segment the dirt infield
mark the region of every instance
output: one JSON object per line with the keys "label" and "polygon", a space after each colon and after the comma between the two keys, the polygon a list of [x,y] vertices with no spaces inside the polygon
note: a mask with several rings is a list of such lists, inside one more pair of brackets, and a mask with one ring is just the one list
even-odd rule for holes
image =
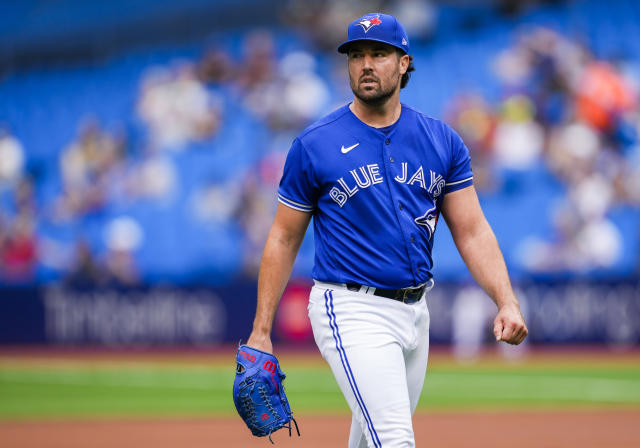
{"label": "dirt infield", "polygon": [[[453,448],[458,447],[524,448],[579,447],[586,448],[597,447],[634,448],[640,446],[640,411],[515,413],[476,413],[420,414],[414,418],[417,447]],[[174,448],[178,447],[199,448],[246,448],[271,446],[266,439],[253,438],[239,418],[192,420],[142,420],[120,421],[115,420],[43,422],[0,422],[0,445],[9,448],[94,448],[133,447]],[[345,447],[350,419],[346,415],[338,417],[323,417],[301,416],[299,420],[303,437],[290,439],[285,429],[273,436],[278,447],[316,448]]]}
{"label": "dirt infield", "polygon": [[[137,364],[142,363],[170,364],[183,363],[193,365],[234,365],[237,346],[226,345],[213,348],[133,349],[79,348],[17,347],[0,347],[0,363],[9,363],[16,362],[47,366],[56,365],[63,365],[76,362],[101,364],[108,363]],[[511,359],[510,363],[524,361],[529,365],[553,363],[583,363],[591,366],[614,363],[619,366],[640,365],[640,346],[624,350],[614,351],[606,347],[595,346],[591,347],[558,346],[532,349],[521,359]],[[280,348],[276,354],[281,363],[289,363],[317,365],[327,365],[314,345],[298,348],[285,346]],[[430,348],[429,363],[443,365],[457,365],[448,346],[435,346]],[[485,350],[476,362],[480,364],[493,364],[497,362],[504,362],[504,357],[494,347]]]}

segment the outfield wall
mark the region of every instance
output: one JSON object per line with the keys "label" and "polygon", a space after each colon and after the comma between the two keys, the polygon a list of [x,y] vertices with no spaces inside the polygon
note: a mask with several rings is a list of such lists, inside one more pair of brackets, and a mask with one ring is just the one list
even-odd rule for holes
{"label": "outfield wall", "polygon": [[[127,290],[116,289],[72,290],[57,286],[34,288],[0,289],[0,344],[7,345],[29,344],[63,346],[105,346],[109,347],[182,345],[205,346],[237,342],[248,337],[255,308],[256,281],[240,281],[221,287],[149,287]],[[573,282],[540,283],[520,285],[516,288],[530,329],[530,343],[602,343],[624,346],[637,345],[640,341],[640,281],[603,283]],[[491,340],[491,322],[495,313],[495,306],[477,287],[448,284],[439,284],[427,295],[431,316],[431,337],[433,343],[477,344]],[[306,344],[312,343],[312,335],[306,315],[308,281],[294,281],[287,287],[279,308],[274,329],[274,339]]]}

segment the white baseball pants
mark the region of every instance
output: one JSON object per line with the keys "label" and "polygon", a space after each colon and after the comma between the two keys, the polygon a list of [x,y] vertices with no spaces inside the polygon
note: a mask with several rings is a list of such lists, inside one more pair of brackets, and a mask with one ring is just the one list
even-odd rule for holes
{"label": "white baseball pants", "polygon": [[330,367],[353,413],[348,448],[406,448],[415,447],[412,419],[424,382],[428,358],[429,340],[429,315],[425,297],[413,305],[363,292],[354,292],[341,285],[316,281],[311,291],[308,312],[317,346]]}

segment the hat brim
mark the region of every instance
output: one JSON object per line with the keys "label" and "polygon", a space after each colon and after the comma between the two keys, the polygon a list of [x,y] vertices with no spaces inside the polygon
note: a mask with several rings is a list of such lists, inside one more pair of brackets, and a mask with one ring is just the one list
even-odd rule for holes
{"label": "hat brim", "polygon": [[403,53],[408,54],[408,52],[403,48],[401,46],[395,45],[381,39],[371,38],[355,38],[357,39],[352,39],[344,42],[338,47],[337,52],[344,54],[348,53],[350,47],[354,42],[363,41],[372,41],[381,42],[390,46],[397,48],[403,52]]}

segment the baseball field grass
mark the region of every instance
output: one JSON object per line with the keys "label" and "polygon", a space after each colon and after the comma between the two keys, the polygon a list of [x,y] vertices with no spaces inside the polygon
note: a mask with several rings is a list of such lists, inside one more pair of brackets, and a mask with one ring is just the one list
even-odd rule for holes
{"label": "baseball field grass", "polygon": [[[235,412],[231,397],[231,389],[234,377],[234,350],[194,356],[141,354],[121,356],[112,354],[80,356],[66,354],[53,356],[0,355],[0,420],[90,418],[234,416]],[[435,353],[431,359],[418,411],[454,412],[479,410],[640,409],[640,355],[636,352],[629,354],[583,352],[531,354],[516,361],[506,361],[493,354],[470,364],[459,364],[447,354]],[[284,353],[280,356],[282,366],[287,375],[285,386],[295,412],[302,414],[348,414],[348,408],[329,369],[316,353]]]}

